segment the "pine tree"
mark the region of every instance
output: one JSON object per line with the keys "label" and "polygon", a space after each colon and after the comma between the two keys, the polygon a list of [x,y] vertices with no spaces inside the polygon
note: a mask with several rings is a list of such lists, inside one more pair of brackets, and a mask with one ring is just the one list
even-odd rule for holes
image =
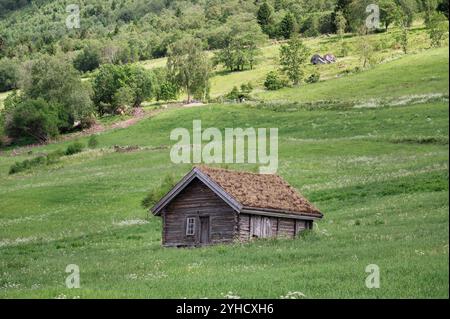
{"label": "pine tree", "polygon": [[273,22],[273,8],[265,1],[260,7],[257,13],[257,20],[263,30],[263,31],[267,33],[268,28]]}
{"label": "pine tree", "polygon": [[284,17],[280,23],[280,34],[286,39],[290,39],[296,28],[296,23],[295,18],[292,13],[287,13]]}

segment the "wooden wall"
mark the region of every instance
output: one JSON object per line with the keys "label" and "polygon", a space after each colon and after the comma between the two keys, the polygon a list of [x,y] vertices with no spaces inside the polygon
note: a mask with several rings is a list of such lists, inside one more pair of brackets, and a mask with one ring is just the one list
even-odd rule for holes
{"label": "wooden wall", "polygon": [[199,180],[196,179],[179,194],[175,197],[172,201],[164,210],[162,214],[163,220],[163,230],[162,241],[164,246],[191,246],[198,245],[200,240],[198,230],[196,236],[186,236],[186,218],[191,217],[196,217],[196,229],[200,229],[200,222],[199,218],[202,216],[210,216],[210,243],[212,244],[232,242],[237,235],[237,216],[236,212],[211,190]]}
{"label": "wooden wall", "polygon": [[[238,234],[238,239],[241,241],[246,241],[255,238],[277,237],[280,238],[294,238],[303,230],[312,228],[312,221],[297,220],[285,218],[273,217],[265,217],[256,215],[244,214],[240,214],[238,217],[239,221]],[[270,228],[268,232],[268,224]]]}

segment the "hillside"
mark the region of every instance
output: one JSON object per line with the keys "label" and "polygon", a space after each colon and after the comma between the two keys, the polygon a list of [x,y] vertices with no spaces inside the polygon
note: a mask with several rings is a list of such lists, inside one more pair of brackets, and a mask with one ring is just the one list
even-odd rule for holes
{"label": "hillside", "polygon": [[[128,128],[106,131],[98,136],[99,147],[71,156],[64,156],[59,163],[8,176],[9,167],[15,162],[67,147],[69,141],[31,148],[9,149],[0,154],[0,274],[0,297],[81,298],[127,297],[148,298],[222,298],[230,292],[241,297],[280,297],[296,290],[311,298],[448,298],[448,151],[448,48],[419,52],[381,64],[368,71],[297,88],[288,88],[273,93],[255,92],[262,100],[286,102],[242,105],[210,104],[206,106],[167,110]],[[201,119],[203,128],[216,127],[223,131],[226,127],[279,127],[279,174],[315,204],[326,216],[312,233],[294,240],[259,240],[253,243],[192,249],[165,249],[160,246],[161,221],[140,207],[140,203],[149,190],[155,187],[171,172],[180,178],[191,166],[170,164],[169,153],[173,142],[169,140],[170,131],[178,126],[190,129],[193,119]],[[74,263],[79,264],[81,272],[82,289],[68,290],[64,286],[65,266]],[[367,289],[364,284],[368,264],[380,265],[382,289]],[[308,108],[302,101],[336,100],[356,100],[371,107],[353,107],[349,104],[326,104]],[[138,145],[140,149],[125,153],[116,152],[113,145]],[[232,165],[233,169],[256,169],[255,165]],[[374,104],[373,98],[389,101],[385,106]],[[410,100],[411,94],[422,98]],[[87,136],[79,142],[87,143]]]}
{"label": "hillside", "polygon": [[[96,43],[106,47],[118,46],[128,52],[130,60],[136,61],[163,56],[166,54],[168,44],[186,34],[196,35],[204,41],[205,48],[214,49],[221,47],[226,29],[223,24],[228,20],[238,19],[239,16],[255,15],[261,2],[252,0],[212,0],[189,1],[179,0],[174,1],[158,0],[83,0],[73,1],[65,0],[9,1],[3,5],[7,8],[0,11],[0,57],[15,57],[20,59],[38,56],[41,53],[53,54],[58,51],[69,52],[76,51],[88,44]],[[329,15],[335,4],[335,0],[325,0],[317,3],[303,0],[287,0],[275,7],[276,15],[273,22],[278,24],[287,12],[292,12],[304,26],[303,29],[308,29],[307,19],[312,13],[323,12]],[[68,5],[78,5],[80,21],[79,28],[71,29],[66,28],[65,22],[69,14],[66,10]]]}

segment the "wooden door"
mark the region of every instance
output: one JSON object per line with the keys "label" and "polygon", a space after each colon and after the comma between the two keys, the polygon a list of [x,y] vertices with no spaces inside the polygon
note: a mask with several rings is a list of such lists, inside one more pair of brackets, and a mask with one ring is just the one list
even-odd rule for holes
{"label": "wooden door", "polygon": [[209,244],[210,242],[210,217],[208,216],[204,216],[200,217],[200,243],[203,244]]}

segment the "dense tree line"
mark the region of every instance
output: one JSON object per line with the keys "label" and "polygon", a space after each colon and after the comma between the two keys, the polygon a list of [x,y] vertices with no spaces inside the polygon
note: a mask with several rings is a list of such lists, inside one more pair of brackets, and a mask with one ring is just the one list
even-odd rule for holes
{"label": "dense tree line", "polygon": [[[78,0],[80,11],[80,29],[67,30],[65,23],[68,14],[65,7],[73,1],[32,1],[21,0],[15,7],[9,6],[11,10],[21,8],[21,11],[7,13],[0,23],[0,57],[31,57],[38,52],[52,54],[58,51],[68,52],[82,49],[94,39],[105,53],[115,56],[122,55],[120,59],[133,61],[166,55],[169,44],[187,34],[201,39],[206,49],[219,49],[225,45],[222,35],[225,23],[242,14],[249,14],[255,17],[265,2],[250,0],[193,0],[189,1],[147,0]],[[268,18],[274,25],[268,34],[274,37],[288,36],[311,13],[332,11],[334,0],[309,1],[305,0],[270,1],[269,7],[274,11]]]}

